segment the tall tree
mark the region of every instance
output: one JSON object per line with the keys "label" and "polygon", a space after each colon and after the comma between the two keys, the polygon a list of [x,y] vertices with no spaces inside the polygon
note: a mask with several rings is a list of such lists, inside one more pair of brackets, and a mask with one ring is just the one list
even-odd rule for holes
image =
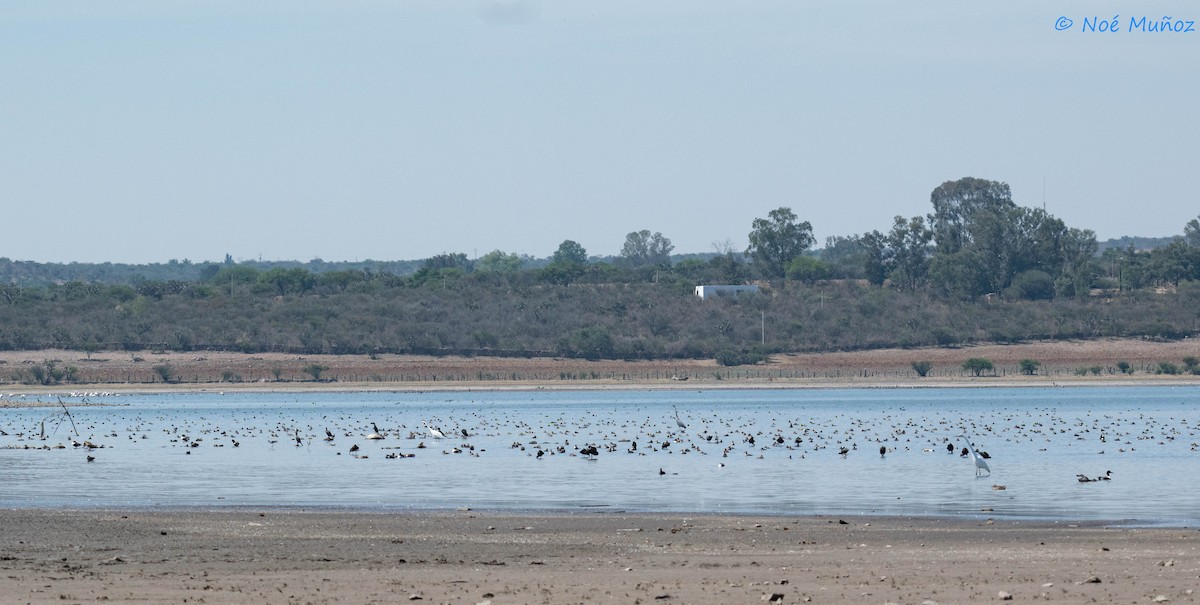
{"label": "tall tree", "polygon": [[1009,186],[1002,182],[967,177],[954,181],[947,181],[931,192],[931,202],[935,211],[929,216],[929,223],[934,232],[938,253],[957,253],[970,243],[969,229],[977,211],[988,209],[995,210],[1014,207]]}
{"label": "tall tree", "polygon": [[887,243],[892,251],[893,266],[890,276],[894,283],[901,289],[914,290],[924,286],[927,278],[933,233],[927,226],[923,217],[917,216],[907,220],[900,216],[895,216],[893,227],[887,238]]}
{"label": "tall tree", "polygon": [[1187,279],[1200,279],[1200,248],[1195,248],[1190,246],[1182,240],[1176,240],[1167,246],[1153,250],[1150,254],[1148,270],[1156,281],[1161,284],[1178,285],[1180,281]]}
{"label": "tall tree", "polygon": [[552,256],[550,264],[538,271],[539,280],[565,286],[577,281],[585,272],[588,258],[587,251],[578,243],[572,240],[564,240]]}
{"label": "tall tree", "polygon": [[1184,227],[1184,238],[1188,245],[1200,248],[1200,217],[1197,217],[1190,220]]}
{"label": "tall tree", "polygon": [[564,240],[559,246],[552,256],[551,263],[558,265],[583,265],[587,263],[588,257],[586,249],[578,243],[572,240]]}
{"label": "tall tree", "polygon": [[862,279],[865,275],[866,253],[863,244],[857,235],[849,236],[828,236],[820,253],[820,259],[829,265],[835,278],[848,279]]}
{"label": "tall tree", "polygon": [[1087,296],[1091,285],[1098,272],[1095,259],[1098,247],[1094,232],[1090,230],[1082,230],[1073,228],[1068,230],[1061,239],[1060,247],[1063,264],[1060,273],[1066,286],[1062,289],[1076,298],[1081,298]]}
{"label": "tall tree", "polygon": [[892,261],[891,256],[891,251],[888,246],[887,237],[877,230],[864,234],[859,240],[864,256],[864,269],[868,282],[875,285],[882,285],[887,278]]}
{"label": "tall tree", "polygon": [[655,266],[670,265],[670,254],[674,247],[670,240],[658,232],[652,233],[648,230],[642,230],[628,234],[619,256],[622,263],[632,267]]}
{"label": "tall tree", "polygon": [[771,279],[779,279],[785,276],[788,264],[795,258],[804,253],[814,242],[811,225],[808,221],[800,222],[790,208],[782,207],[768,213],[769,219],[756,218],[752,224],[747,253],[763,275]]}

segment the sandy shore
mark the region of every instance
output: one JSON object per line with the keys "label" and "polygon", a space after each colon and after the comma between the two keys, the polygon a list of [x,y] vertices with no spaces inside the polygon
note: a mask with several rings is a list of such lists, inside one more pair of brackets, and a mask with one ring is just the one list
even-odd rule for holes
{"label": "sandy shore", "polygon": [[952,603],[1044,600],[1059,603],[1192,603],[1200,586],[1200,531],[1174,528],[1143,529],[1004,521],[885,518],[837,517],[737,517],[604,513],[533,515],[472,512],[406,513],[314,512],[251,509],[213,512],[0,510],[0,595],[5,603],[162,602],[191,603],[747,603]]}

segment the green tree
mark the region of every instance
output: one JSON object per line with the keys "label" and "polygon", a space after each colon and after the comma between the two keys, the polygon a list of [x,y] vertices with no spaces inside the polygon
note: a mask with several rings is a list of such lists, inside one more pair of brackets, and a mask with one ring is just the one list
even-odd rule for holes
{"label": "green tree", "polygon": [[1200,374],[1200,359],[1195,356],[1187,356],[1182,359],[1187,371],[1193,374]]}
{"label": "green tree", "polygon": [[1177,240],[1165,247],[1151,251],[1147,268],[1150,274],[1157,283],[1162,284],[1178,285],[1180,281],[1188,279],[1200,279],[1200,249],[1188,245],[1181,240]]}
{"label": "green tree", "polygon": [[929,223],[933,230],[938,253],[956,253],[968,246],[971,240],[970,227],[976,213],[982,210],[994,210],[1013,207],[1010,188],[1006,183],[969,177],[953,181],[947,181],[931,192],[931,201],[934,211],[929,217]]}
{"label": "green tree", "polygon": [[989,360],[985,358],[970,358],[963,363],[962,367],[964,370],[972,372],[973,375],[977,377],[981,376],[984,371],[994,371],[994,364]]}
{"label": "green tree", "polygon": [[432,272],[448,269],[458,269],[464,272],[469,272],[473,269],[473,265],[465,253],[443,253],[426,259],[423,264],[422,269]]}
{"label": "green tree", "polygon": [[735,284],[744,282],[749,278],[747,265],[740,259],[741,255],[736,255],[732,252],[727,252],[713,257],[706,264],[705,279],[698,279],[699,283]]}
{"label": "green tree", "polygon": [[538,279],[545,282],[566,286],[578,280],[583,274],[587,266],[587,252],[580,244],[571,240],[564,240],[552,256],[550,264],[538,271]]}
{"label": "green tree", "polygon": [[932,369],[933,365],[931,361],[913,361],[912,366],[913,370],[917,373],[919,377],[926,377],[929,371]]}
{"label": "green tree", "polygon": [[329,369],[328,367],[317,363],[313,363],[305,366],[302,370],[312,376],[314,381],[320,381],[323,372]]}
{"label": "green tree", "polygon": [[1184,227],[1184,241],[1190,246],[1200,248],[1200,217],[1197,217],[1190,220]]}
{"label": "green tree", "polygon": [[93,354],[102,349],[102,345],[93,337],[84,341],[81,347],[84,352],[85,352],[87,359],[91,359]]}
{"label": "green tree", "polygon": [[767,360],[767,356],[761,353],[752,351],[736,351],[725,349],[715,353],[714,359],[719,365],[727,367],[746,365],[754,365]]}
{"label": "green tree", "polygon": [[864,234],[859,240],[863,251],[865,275],[870,284],[882,285],[887,278],[892,264],[891,251],[888,245],[886,236],[877,230]]}
{"label": "green tree", "polygon": [[258,275],[258,283],[273,289],[278,296],[308,292],[316,283],[316,279],[309,271],[299,268],[286,269],[282,268],[273,268]]}
{"label": "green tree", "polygon": [[805,252],[814,242],[811,225],[808,221],[800,222],[790,208],[782,207],[768,213],[768,219],[757,218],[753,221],[747,254],[763,275],[771,279],[785,278],[788,263]]}
{"label": "green tree", "polygon": [[259,271],[253,267],[231,264],[227,263],[214,273],[209,281],[217,288],[232,294],[236,285],[241,285],[254,284],[258,282]]}
{"label": "green tree", "polygon": [[802,255],[795,258],[788,264],[787,273],[787,278],[808,284],[812,284],[818,281],[824,281],[832,278],[832,271],[828,264],[819,259],[806,255]]}
{"label": "green tree", "polygon": [[836,278],[847,279],[860,279],[866,277],[865,268],[866,256],[863,244],[858,236],[853,235],[849,236],[828,236],[825,241],[825,245],[820,252],[820,259],[829,265],[832,272]]}
{"label": "green tree", "polygon": [[1061,239],[1061,247],[1063,263],[1061,274],[1064,282],[1069,288],[1069,294],[1077,298],[1083,298],[1087,296],[1097,273],[1095,258],[1098,247],[1094,232],[1090,230],[1068,229]]}
{"label": "green tree", "polygon": [[613,358],[613,340],[607,329],[600,327],[587,327],[576,330],[565,342],[560,342],[560,353],[592,360]]}
{"label": "green tree", "polygon": [[980,279],[975,280],[986,284],[984,291],[975,292],[979,294],[999,293],[1010,284],[1022,245],[1017,224],[1021,209],[1013,207],[1000,208],[980,210],[973,214],[969,227],[970,239],[966,250],[973,253],[976,260],[976,265],[981,274]]}
{"label": "green tree", "polygon": [[924,218],[918,216],[907,220],[900,216],[895,216],[893,227],[886,240],[887,244],[891,251],[890,258],[892,266],[889,275],[894,285],[905,290],[915,290],[925,285],[928,276],[933,231],[926,226]]}
{"label": "green tree", "polygon": [[320,286],[342,292],[346,291],[351,285],[364,283],[370,281],[370,276],[362,271],[356,270],[341,270],[321,273],[316,276],[316,283]]}
{"label": "green tree", "polygon": [[646,266],[665,266],[670,264],[670,254],[674,247],[670,240],[658,232],[652,233],[648,230],[628,233],[619,256],[620,261],[625,265],[636,268]]}
{"label": "green tree", "polygon": [[1005,290],[1005,296],[1012,300],[1049,300],[1055,297],[1055,282],[1052,276],[1041,270],[1029,270],[1015,276],[1010,287]]}
{"label": "green tree", "polygon": [[960,251],[952,254],[936,253],[930,262],[929,281],[935,291],[945,296],[965,299],[989,291],[985,272],[981,269],[978,254],[973,251]]}
{"label": "green tree", "polygon": [[564,240],[559,246],[552,256],[551,263],[557,265],[583,265],[587,264],[588,256],[586,249],[578,243],[572,240]]}
{"label": "green tree", "polygon": [[421,268],[412,275],[411,280],[414,286],[430,285],[444,288],[457,281],[473,270],[473,264],[464,253],[443,253],[424,260]]}
{"label": "green tree", "polygon": [[1011,297],[1016,293],[1007,291],[1016,275],[1031,271],[1043,271],[1057,282],[1059,293],[1072,296],[1086,295],[1095,275],[1094,256],[1097,248],[1094,233],[1086,230],[1068,229],[1063,222],[1042,210],[1019,207],[1012,202],[1008,186],[1004,183],[969,178],[943,184],[930,195],[935,210],[929,217],[936,244],[934,257],[929,266],[930,280],[938,292],[965,297],[1004,292]]}
{"label": "green tree", "polygon": [[497,249],[484,255],[477,261],[478,270],[482,272],[507,273],[516,273],[522,268],[523,260],[517,253],[507,254]]}
{"label": "green tree", "polygon": [[1026,375],[1032,375],[1036,374],[1041,364],[1040,362],[1032,359],[1022,359],[1019,363],[1020,371]]}

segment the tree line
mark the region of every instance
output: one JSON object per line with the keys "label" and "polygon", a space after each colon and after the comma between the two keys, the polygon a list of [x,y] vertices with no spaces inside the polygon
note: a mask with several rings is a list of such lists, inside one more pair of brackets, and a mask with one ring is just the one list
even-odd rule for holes
{"label": "tree line", "polygon": [[[1044,211],[1016,206],[1003,182],[964,179],[943,184],[932,192],[933,212],[923,217],[896,217],[892,230],[830,239],[824,249],[814,251],[811,225],[784,206],[751,223],[748,248],[674,261],[670,239],[649,229],[630,233],[618,258],[597,261],[576,241],[565,239],[551,257],[531,268],[524,257],[496,250],[473,260],[462,253],[437,254],[407,275],[362,268],[315,271],[299,266],[260,267],[226,260],[197,267],[195,279],[137,279],[115,284],[81,280],[38,286],[0,285],[0,349],[179,350],[287,351],[301,353],[407,353],[645,359],[711,357],[733,364],[753,362],[773,353],[1117,336],[1178,338],[1200,333],[1200,220],[1185,224],[1184,237],[1154,251],[1112,248],[1098,254],[1094,233],[1069,227]],[[700,302],[692,292],[698,284],[739,284],[755,281],[765,285],[762,294]]]}

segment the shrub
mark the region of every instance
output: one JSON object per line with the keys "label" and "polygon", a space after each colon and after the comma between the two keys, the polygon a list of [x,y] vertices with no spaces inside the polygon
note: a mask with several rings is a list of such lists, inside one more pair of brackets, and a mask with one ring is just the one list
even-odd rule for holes
{"label": "shrub", "polygon": [[970,371],[976,377],[981,376],[984,371],[994,371],[994,364],[989,360],[985,358],[971,358],[962,363],[962,368],[967,371]]}
{"label": "shrub", "polygon": [[174,379],[174,368],[169,364],[163,363],[152,367],[155,373],[160,377],[163,382],[172,382]]}
{"label": "shrub", "polygon": [[759,353],[746,351],[738,352],[730,350],[722,350],[717,353],[714,358],[718,364],[724,366],[753,365],[765,360],[765,356]]}
{"label": "shrub", "polygon": [[936,327],[931,330],[931,334],[936,344],[942,346],[948,346],[960,343],[965,339],[951,329],[940,327]]}
{"label": "shrub", "polygon": [[1162,361],[1158,365],[1158,369],[1156,373],[1161,374],[1176,375],[1180,373],[1179,367],[1174,363]]}
{"label": "shrub", "polygon": [[303,368],[303,372],[310,374],[315,381],[320,381],[322,373],[329,368],[323,365],[315,363],[307,365]]}
{"label": "shrub", "polygon": [[1119,371],[1124,374],[1132,374],[1133,370],[1130,364],[1126,361],[1121,361],[1117,362],[1116,366]]}
{"label": "shrub", "polygon": [[1047,273],[1039,270],[1030,270],[1017,274],[1012,281],[1012,285],[1004,292],[1007,298],[1015,300],[1019,299],[1032,300],[1048,300],[1054,298],[1055,290],[1054,278]]}
{"label": "shrub", "polygon": [[1187,371],[1193,374],[1200,374],[1200,359],[1194,356],[1183,357],[1183,362]]}

